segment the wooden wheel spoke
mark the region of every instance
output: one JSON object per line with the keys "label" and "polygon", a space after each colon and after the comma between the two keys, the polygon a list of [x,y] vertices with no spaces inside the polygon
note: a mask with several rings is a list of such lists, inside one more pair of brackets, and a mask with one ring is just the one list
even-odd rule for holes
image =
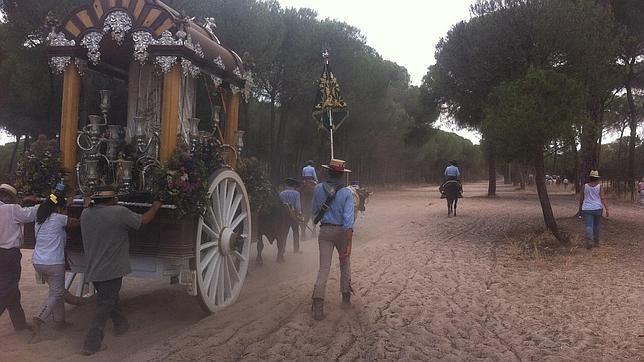
{"label": "wooden wheel spoke", "polygon": [[223,283],[224,279],[222,269],[223,271],[223,263],[219,265],[219,266],[216,290],[216,297],[217,303],[218,305],[222,305],[224,301],[224,297],[223,292],[224,288]]}
{"label": "wooden wheel spoke", "polygon": [[203,223],[202,228],[202,230],[212,238],[216,240],[218,240],[218,234],[207,225],[208,224]]}
{"label": "wooden wheel spoke", "polygon": [[208,265],[208,268],[206,273],[204,277],[204,283],[208,288],[209,289],[212,281],[213,275],[217,268],[221,259],[218,257],[217,253],[215,253],[216,256],[213,261],[212,260],[210,264],[203,264],[205,265],[203,266]]}
{"label": "wooden wheel spoke", "polygon": [[216,255],[218,253],[218,249],[213,249],[209,251],[208,251],[205,256],[202,260],[201,272],[203,273],[206,268],[212,260]]}
{"label": "wooden wheel spoke", "polygon": [[233,230],[247,217],[247,213],[244,211],[243,211],[231,222],[231,226],[230,226]]}
{"label": "wooden wheel spoke", "polygon": [[233,218],[236,214],[238,208],[239,208],[243,195],[239,194],[238,194],[232,204],[227,220],[228,223],[232,223],[233,219]]}
{"label": "wooden wheel spoke", "polygon": [[226,261],[226,267],[225,278],[227,286],[228,286],[227,291],[229,296],[233,295],[232,294],[233,286],[231,280],[230,271],[231,273],[230,268],[233,267],[230,262],[230,258],[228,256],[228,259]]}
{"label": "wooden wheel spoke", "polygon": [[238,260],[239,258],[241,262],[245,262],[246,260],[246,259],[239,251],[235,250],[233,253],[233,255],[237,256]]}
{"label": "wooden wheel spoke", "polygon": [[215,214],[215,212],[212,206],[208,206],[206,216],[213,221],[213,225],[217,230],[216,229],[217,232],[221,231],[222,227]]}
{"label": "wooden wheel spoke", "polygon": [[[240,277],[234,262],[233,258],[229,255],[228,256],[228,260],[232,273],[231,273],[237,282],[239,282],[241,281],[241,277]],[[231,284],[231,289],[233,289],[232,286]]]}
{"label": "wooden wheel spoke", "polygon": [[219,204],[220,212],[219,214],[221,222],[223,227],[228,226],[225,224],[226,216],[226,207],[228,204],[227,200],[226,200],[228,184],[228,180],[226,179],[225,178],[223,187],[222,188],[220,184],[219,191]]}
{"label": "wooden wheel spoke", "polygon": [[66,275],[65,285],[65,289],[67,290],[71,290],[70,289],[77,274],[78,273],[69,273],[67,277]]}
{"label": "wooden wheel spoke", "polygon": [[210,242],[204,243],[200,245],[200,250],[202,251],[206,249],[212,248],[213,247],[218,246],[218,241],[214,241]]}
{"label": "wooden wheel spoke", "polygon": [[235,203],[234,197],[236,189],[236,183],[232,183],[228,188],[225,207],[227,208],[225,218],[225,222],[229,224],[235,212],[234,201]]}

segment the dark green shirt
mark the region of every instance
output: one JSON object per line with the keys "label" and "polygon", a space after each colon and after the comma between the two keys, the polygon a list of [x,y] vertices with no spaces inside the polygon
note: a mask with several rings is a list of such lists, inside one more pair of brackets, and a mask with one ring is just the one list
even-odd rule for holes
{"label": "dark green shirt", "polygon": [[80,218],[82,237],[87,264],[86,281],[105,281],[122,277],[131,272],[129,256],[129,245],[128,230],[133,229],[138,230],[141,225],[142,216],[122,206],[116,205],[96,205],[83,211]]}

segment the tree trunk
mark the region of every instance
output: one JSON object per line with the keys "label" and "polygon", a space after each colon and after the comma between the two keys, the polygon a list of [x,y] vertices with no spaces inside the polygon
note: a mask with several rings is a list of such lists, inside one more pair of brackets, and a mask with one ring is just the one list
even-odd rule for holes
{"label": "tree trunk", "polygon": [[[637,112],[630,82],[627,82],[626,86],[628,109],[629,107],[629,118],[628,123],[630,128],[628,165],[627,188],[631,190],[631,200],[635,200],[635,147],[637,132]],[[633,74],[633,64],[630,64],[630,73],[631,79]]]}
{"label": "tree trunk", "polygon": [[579,168],[579,156],[578,154],[576,140],[574,136],[571,136],[570,140],[569,140],[571,151],[573,158],[573,168],[572,183],[575,190],[575,193],[579,193],[580,187]]}
{"label": "tree trunk", "polygon": [[272,175],[273,181],[276,182],[282,178],[284,170],[283,155],[285,135],[287,119],[288,115],[286,110],[287,108],[283,102],[280,108],[280,114],[276,138],[272,161],[275,171]]}
{"label": "tree trunk", "polygon": [[617,194],[620,195],[622,188],[622,182],[624,178],[623,169],[624,170],[622,157],[623,153],[623,137],[626,126],[624,123],[620,130],[620,136],[618,145],[617,158],[618,174],[616,175],[618,179],[617,186]]}
{"label": "tree trunk", "polygon": [[581,159],[580,166],[578,171],[579,185],[583,185],[585,182],[587,174],[592,170],[597,170],[599,151],[599,134],[601,131],[601,104],[594,104],[590,106],[590,121],[582,128],[581,143]]}
{"label": "tree trunk", "polygon": [[273,167],[272,162],[274,154],[274,132],[276,113],[276,102],[275,95],[271,94],[270,103],[270,120],[269,124],[270,128],[269,133],[269,151],[268,160],[269,172],[272,176],[273,171]]}
{"label": "tree trunk", "polygon": [[496,196],[496,156],[495,147],[492,145],[488,145],[488,196]]}
{"label": "tree trunk", "polygon": [[505,162],[504,173],[504,184],[507,185],[512,183],[511,178],[511,163],[509,162]]}
{"label": "tree trunk", "polygon": [[11,175],[14,169],[14,165],[16,160],[17,153],[21,137],[21,135],[15,135],[16,140],[14,146],[12,150],[10,161],[8,165],[7,171],[9,175]]}
{"label": "tree trunk", "polygon": [[534,153],[535,182],[539,199],[541,206],[545,224],[548,230],[550,230],[555,238],[563,243],[568,242],[562,236],[559,231],[551,206],[545,182],[545,170],[543,150],[539,148]]}

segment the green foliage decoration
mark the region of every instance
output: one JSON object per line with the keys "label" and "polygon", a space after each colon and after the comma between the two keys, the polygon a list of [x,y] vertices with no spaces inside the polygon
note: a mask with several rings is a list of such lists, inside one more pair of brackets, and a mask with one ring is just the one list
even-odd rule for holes
{"label": "green foliage decoration", "polygon": [[240,159],[237,170],[245,185],[249,198],[252,213],[262,216],[272,212],[281,205],[268,177],[262,168],[260,162],[254,157]]}
{"label": "green foliage decoration", "polygon": [[48,140],[46,137],[41,135],[35,142],[31,144],[28,151],[25,152],[19,157],[16,174],[16,187],[19,192],[26,195],[33,195],[44,196],[48,195],[55,184],[60,181],[63,175],[63,170],[61,160],[61,153],[58,146],[58,141],[55,139]]}

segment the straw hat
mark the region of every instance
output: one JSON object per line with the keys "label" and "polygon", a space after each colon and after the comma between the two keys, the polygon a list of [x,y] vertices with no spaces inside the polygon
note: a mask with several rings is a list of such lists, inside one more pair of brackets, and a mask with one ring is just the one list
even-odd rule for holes
{"label": "straw hat", "polygon": [[351,173],[352,171],[348,169],[344,168],[346,163],[344,160],[336,159],[331,159],[329,163],[329,165],[322,165],[322,167],[333,171],[340,172]]}
{"label": "straw hat", "polygon": [[6,192],[12,196],[16,197],[17,195],[17,190],[12,186],[8,184],[1,184],[0,187],[0,191]]}
{"label": "straw hat", "polygon": [[599,172],[596,170],[591,170],[589,176],[590,177],[596,178],[600,178]]}
{"label": "straw hat", "polygon": [[113,198],[117,197],[116,191],[114,187],[110,186],[98,186],[100,187],[96,187],[94,193],[91,197],[93,199],[106,199]]}

